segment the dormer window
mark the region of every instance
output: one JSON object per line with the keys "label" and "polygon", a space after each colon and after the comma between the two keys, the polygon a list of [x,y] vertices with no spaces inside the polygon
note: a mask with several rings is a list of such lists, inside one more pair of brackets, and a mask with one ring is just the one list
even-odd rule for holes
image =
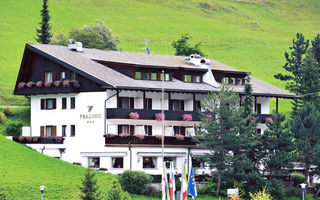
{"label": "dormer window", "polygon": [[53,72],[45,72],[44,74],[45,78],[45,82],[53,82]]}
{"label": "dormer window", "polygon": [[141,72],[135,72],[135,79],[141,80],[142,79],[141,74]]}
{"label": "dormer window", "polygon": [[201,76],[199,75],[184,75],[184,82],[188,82],[199,83],[201,82]]}
{"label": "dormer window", "polygon": [[[164,73],[164,81],[171,81],[171,78],[170,73]],[[163,80],[163,75],[161,72],[160,75],[161,73],[160,78],[161,76],[160,80]]]}
{"label": "dormer window", "polygon": [[[161,81],[163,76],[161,72],[141,72],[137,71],[135,72],[134,73],[134,78],[137,80],[148,80]],[[170,81],[172,80],[171,75],[170,73],[165,73],[164,76],[164,80],[166,81]]]}
{"label": "dormer window", "polygon": [[244,78],[227,77],[226,77],[224,77],[222,81],[224,84],[235,85],[244,85],[245,83],[245,82]]}

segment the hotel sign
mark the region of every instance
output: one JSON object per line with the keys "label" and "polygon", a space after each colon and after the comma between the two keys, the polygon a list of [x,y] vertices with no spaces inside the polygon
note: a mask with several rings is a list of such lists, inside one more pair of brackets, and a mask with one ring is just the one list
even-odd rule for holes
{"label": "hotel sign", "polygon": [[90,124],[94,123],[94,119],[99,119],[101,118],[101,114],[95,114],[91,113],[91,112],[93,108],[93,106],[88,106],[88,113],[86,114],[80,114],[80,119],[87,120],[87,123]]}

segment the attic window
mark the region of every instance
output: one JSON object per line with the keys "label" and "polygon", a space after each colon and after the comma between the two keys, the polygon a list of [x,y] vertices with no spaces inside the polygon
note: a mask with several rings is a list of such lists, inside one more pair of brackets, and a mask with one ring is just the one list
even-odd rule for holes
{"label": "attic window", "polygon": [[199,62],[203,64],[207,62],[203,59],[200,59],[202,60]]}

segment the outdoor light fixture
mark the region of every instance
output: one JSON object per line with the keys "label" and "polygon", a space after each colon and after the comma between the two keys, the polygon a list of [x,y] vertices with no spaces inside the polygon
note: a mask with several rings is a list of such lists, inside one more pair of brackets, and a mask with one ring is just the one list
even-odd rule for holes
{"label": "outdoor light fixture", "polygon": [[40,185],[41,195],[41,200],[43,200],[43,193],[45,188],[46,187],[42,185],[41,187]]}
{"label": "outdoor light fixture", "polygon": [[300,185],[302,189],[302,200],[304,200],[304,198],[306,187],[307,184],[304,183],[300,184]]}

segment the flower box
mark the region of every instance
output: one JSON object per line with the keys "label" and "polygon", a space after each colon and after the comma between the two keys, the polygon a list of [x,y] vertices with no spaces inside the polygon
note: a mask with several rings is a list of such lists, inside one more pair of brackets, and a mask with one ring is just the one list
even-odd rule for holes
{"label": "flower box", "polygon": [[139,119],[139,114],[136,112],[130,112],[129,115],[130,119],[136,120]]}
{"label": "flower box", "polygon": [[190,114],[183,114],[182,118],[184,122],[185,121],[192,121],[192,115]]}
{"label": "flower box", "polygon": [[162,115],[162,113],[156,113],[155,115],[155,119],[156,121],[160,121],[165,120],[165,114]]}

